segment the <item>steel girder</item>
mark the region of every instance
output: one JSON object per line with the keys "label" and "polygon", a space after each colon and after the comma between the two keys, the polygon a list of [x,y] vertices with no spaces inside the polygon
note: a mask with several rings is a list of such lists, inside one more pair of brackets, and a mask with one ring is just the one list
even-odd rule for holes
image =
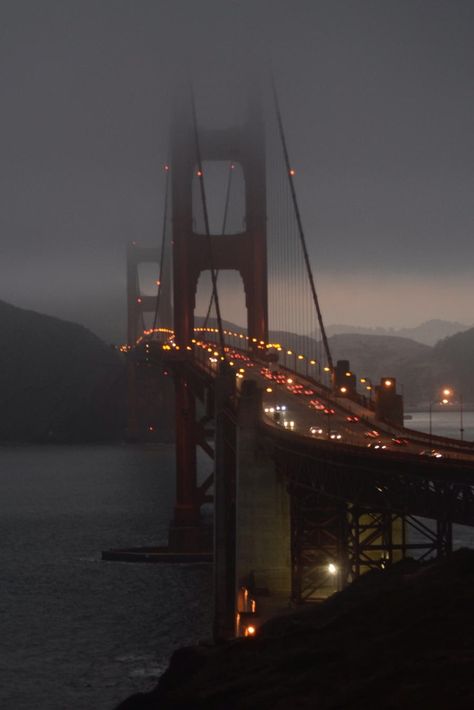
{"label": "steel girder", "polygon": [[344,465],[328,456],[310,457],[279,449],[274,452],[278,470],[286,475],[291,502],[293,601],[299,603],[323,599],[366,571],[383,568],[405,557],[423,558],[449,554],[452,548],[452,522],[474,525],[474,500],[472,486],[453,480],[441,480],[435,466],[432,479],[414,475],[405,471],[384,471],[374,467],[365,468],[356,460]]}

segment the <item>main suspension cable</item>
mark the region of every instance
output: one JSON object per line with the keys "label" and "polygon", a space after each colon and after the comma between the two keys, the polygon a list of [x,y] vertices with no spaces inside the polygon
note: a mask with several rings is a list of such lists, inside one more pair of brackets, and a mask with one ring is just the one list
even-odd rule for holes
{"label": "main suspension cable", "polygon": [[293,179],[294,171],[291,167],[281,114],[274,78],[272,76],[272,89],[276,114],[280,136],[291,194],[297,222],[298,231],[311,290],[314,305],[317,313],[319,325],[326,355],[329,367],[333,370],[333,362],[325,329],[315,285],[311,266],[307,249],[305,237]]}

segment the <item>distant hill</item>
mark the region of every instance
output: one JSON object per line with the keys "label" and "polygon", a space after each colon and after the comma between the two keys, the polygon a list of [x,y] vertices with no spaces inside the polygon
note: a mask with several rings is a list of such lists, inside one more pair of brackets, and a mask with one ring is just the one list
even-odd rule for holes
{"label": "distant hill", "polygon": [[353,371],[359,376],[368,376],[375,384],[384,376],[396,377],[404,396],[406,406],[415,406],[419,403],[432,399],[439,385],[450,381],[450,367],[448,362],[442,362],[436,357],[433,348],[410,339],[393,336],[348,334],[332,336],[329,340],[333,359],[349,359]]}
{"label": "distant hill", "polygon": [[[406,407],[427,406],[428,402],[436,399],[442,386],[449,384],[462,394],[467,405],[474,406],[474,369],[471,364],[474,360],[474,328],[470,328],[440,341],[433,347],[408,338],[395,335],[352,333],[339,334],[329,337],[329,345],[334,361],[345,359],[350,361],[351,370],[359,377],[368,376],[375,384],[384,376],[396,377],[404,396]],[[311,337],[284,331],[272,331],[269,340],[282,344],[297,354],[308,354],[312,357],[319,358],[322,351],[322,344]],[[241,327],[226,322],[225,327],[231,330],[241,331]],[[291,356],[285,359],[291,365]],[[211,321],[210,325],[214,327],[216,322]],[[286,362],[283,355],[281,361]]]}
{"label": "distant hill", "polygon": [[380,327],[372,327],[345,325],[336,324],[328,325],[326,329],[328,336],[343,334],[353,334],[382,335],[406,338],[413,340],[426,345],[434,345],[440,340],[466,330],[470,327],[458,322],[454,322],[438,319],[433,319],[411,328],[403,328],[399,329]]}
{"label": "distant hill", "polygon": [[[82,326],[0,302],[0,441],[89,441],[121,438],[124,432],[126,416],[124,364],[119,354]],[[334,360],[347,358],[358,377],[368,376],[375,382],[384,376],[394,376],[403,387],[407,407],[414,407],[434,399],[441,386],[449,383],[462,393],[466,404],[474,404],[474,327],[441,340],[433,347],[408,338],[393,335],[350,333],[333,335],[329,340]],[[271,334],[272,341],[281,343],[295,352],[309,354],[317,358],[322,344],[309,337],[290,333],[276,332]],[[226,322],[227,329],[241,331],[239,327]]]}
{"label": "distant hill", "polygon": [[125,423],[125,392],[124,365],[118,353],[82,326],[56,318],[21,309],[0,301],[0,441],[84,441],[112,439],[122,436]]}
{"label": "distant hill", "polygon": [[447,385],[454,387],[458,394],[463,396],[464,402],[469,406],[474,404],[474,370],[472,366],[474,359],[474,328],[465,331],[444,339],[432,347],[420,344],[405,338],[369,335],[342,335],[330,337],[330,344],[334,359],[350,359],[352,369],[359,375],[367,375],[375,381],[384,376],[394,376],[403,387],[406,405],[412,406],[438,399],[440,387]]}
{"label": "distant hill", "polygon": [[444,367],[449,373],[450,378],[448,381],[462,393],[465,401],[474,403],[474,327],[443,340],[436,344],[433,350],[433,357],[440,367]]}
{"label": "distant hill", "polygon": [[[433,348],[410,339],[397,336],[366,334],[348,334],[334,335],[329,338],[329,345],[334,361],[341,359],[349,359],[351,368],[359,378],[364,376],[369,377],[375,384],[384,376],[396,377],[404,395],[406,407],[412,407],[429,402],[437,397],[440,387],[449,384],[462,394],[465,402],[474,404],[474,370],[471,365],[474,360],[474,328],[444,339]],[[299,353],[314,353],[321,352],[321,344],[310,338],[285,332],[275,332],[271,334],[272,340],[279,342]]]}

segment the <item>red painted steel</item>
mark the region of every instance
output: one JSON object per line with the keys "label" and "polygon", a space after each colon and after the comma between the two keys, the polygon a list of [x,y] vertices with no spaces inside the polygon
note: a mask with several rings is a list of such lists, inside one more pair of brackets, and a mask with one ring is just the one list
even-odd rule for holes
{"label": "red painted steel", "polygon": [[[246,203],[245,232],[231,235],[209,235],[196,233],[193,228],[192,184],[196,168],[196,146],[190,106],[182,106],[177,110],[173,126],[171,167],[172,187],[174,318],[175,339],[179,348],[187,348],[194,336],[194,315],[197,285],[201,272],[213,268],[220,272],[224,270],[237,270],[243,279],[250,341],[268,341],[267,261],[266,256],[266,186],[264,129],[257,103],[250,103],[246,122],[241,128],[213,131],[199,131],[201,157],[203,161],[213,160],[240,163],[245,180]],[[192,525],[198,523],[201,500],[196,483],[196,430],[193,395],[184,370],[176,373],[176,417],[177,495],[174,525]]]}

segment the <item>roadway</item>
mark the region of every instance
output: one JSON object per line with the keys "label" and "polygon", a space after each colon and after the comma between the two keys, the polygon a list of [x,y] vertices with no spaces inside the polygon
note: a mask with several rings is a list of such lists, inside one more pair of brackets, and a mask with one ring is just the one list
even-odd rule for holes
{"label": "roadway", "polygon": [[382,455],[386,452],[422,455],[435,460],[452,459],[474,462],[474,446],[451,439],[429,435],[404,428],[396,427],[377,421],[372,411],[346,397],[336,397],[325,387],[311,379],[252,357],[242,351],[233,350],[228,353],[229,361],[236,370],[238,381],[248,378],[257,381],[263,391],[263,417],[267,424],[283,428],[310,439],[362,447],[373,451],[374,455]]}

